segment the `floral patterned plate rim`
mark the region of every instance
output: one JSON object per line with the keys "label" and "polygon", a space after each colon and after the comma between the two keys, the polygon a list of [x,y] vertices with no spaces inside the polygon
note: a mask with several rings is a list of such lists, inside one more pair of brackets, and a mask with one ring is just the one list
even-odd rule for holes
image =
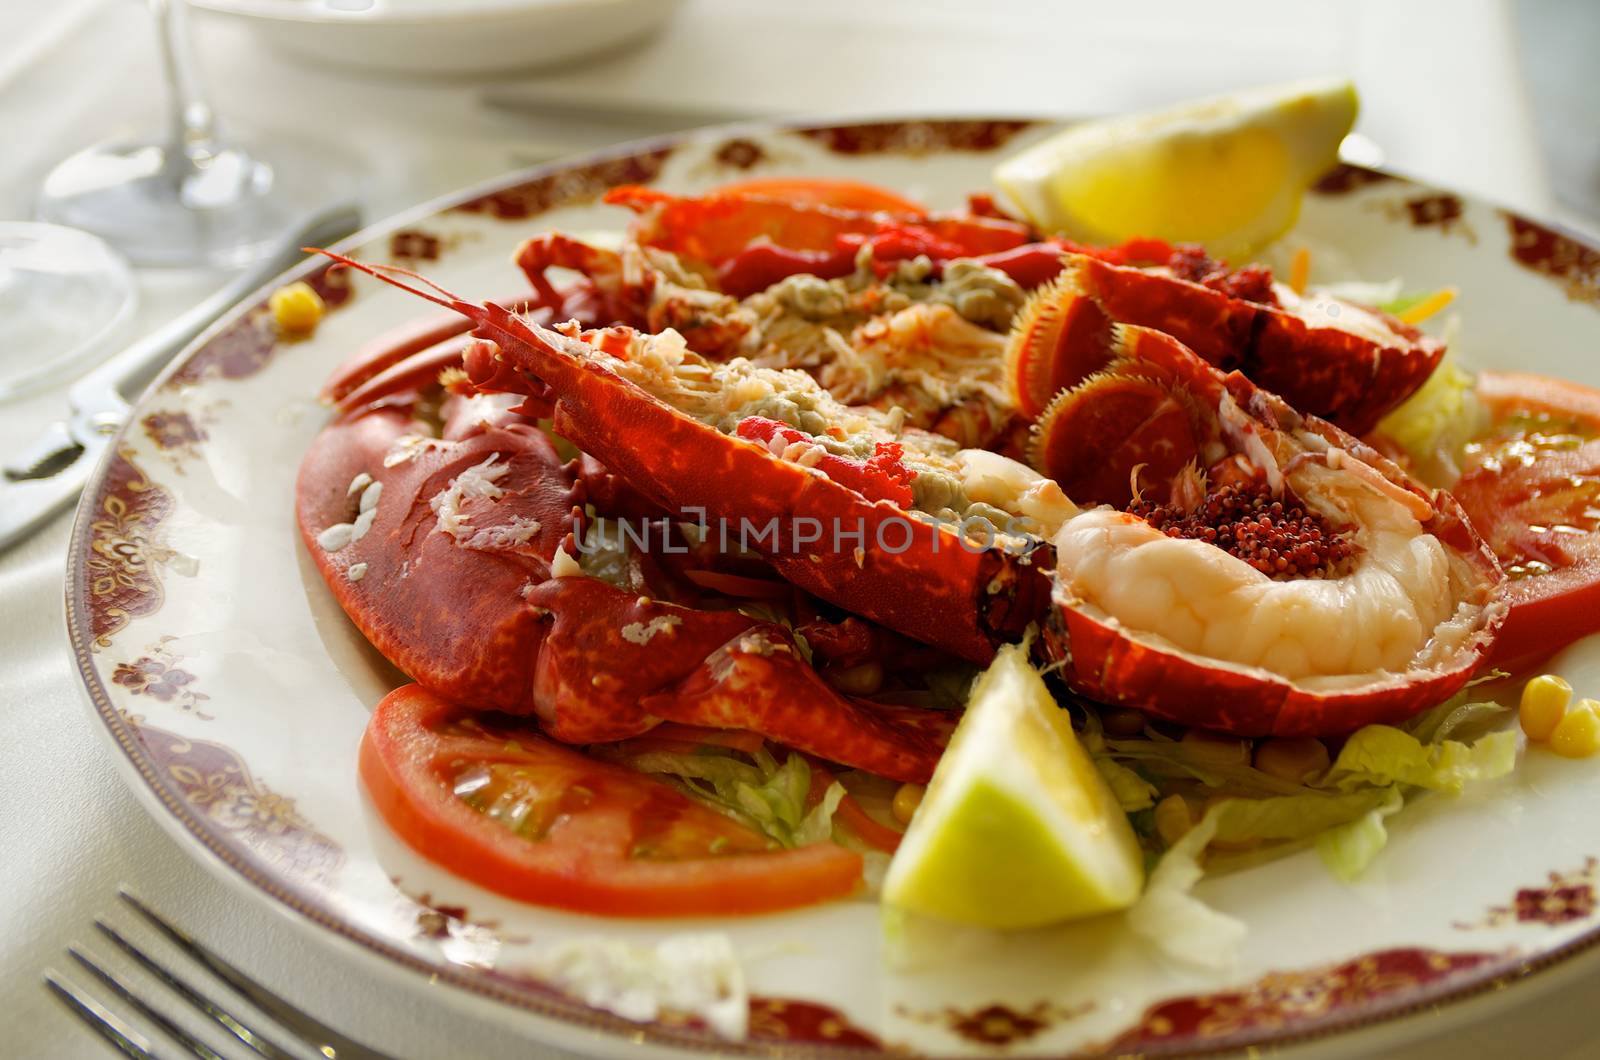
{"label": "floral patterned plate rim", "polygon": [[[883,965],[875,909],[865,900],[748,921],[696,925],[602,921],[518,906],[443,874],[393,840],[365,805],[354,776],[354,750],[368,708],[401,678],[353,631],[299,551],[289,510],[294,466],[324,415],[311,398],[329,369],[358,343],[419,313],[396,293],[311,260],[285,275],[317,286],[331,310],[315,336],[298,342],[276,334],[261,290],[195,342],[145,395],[80,504],[68,557],[68,633],[92,706],[130,776],[166,825],[227,877],[393,966],[462,988],[443,996],[487,1008],[548,1041],[608,1052],[640,1046],[747,1054],[863,1055],[882,1052],[1202,1055],[1319,1038],[1482,995],[1595,948],[1599,842],[1584,809],[1600,792],[1600,771],[1535,753],[1502,789],[1477,797],[1424,800],[1395,819],[1392,847],[1367,878],[1347,888],[1301,855],[1203,884],[1208,901],[1243,915],[1253,929],[1236,970],[1221,975],[1165,966],[1129,941],[1112,918],[999,940],[955,933],[937,943],[947,958],[900,970]],[[422,207],[356,235],[343,249],[422,268],[461,291],[496,293],[515,275],[506,261],[515,242],[542,228],[617,228],[621,219],[594,201],[607,186],[637,182],[690,191],[761,171],[842,175],[885,183],[944,206],[983,184],[997,154],[1049,131],[1028,120],[900,119],[849,124],[728,127],[623,148],[511,175]],[[1465,360],[1585,377],[1583,354],[1600,334],[1600,251],[1555,228],[1376,171],[1341,166],[1309,197],[1296,235],[1331,273],[1459,287]],[[532,940],[604,935],[644,942],[707,926],[729,931],[751,979],[749,1035],[732,1042],[671,1011],[643,1024],[583,1004],[526,969]],[[1600,645],[1581,642],[1553,663],[1581,687],[1600,679]]]}

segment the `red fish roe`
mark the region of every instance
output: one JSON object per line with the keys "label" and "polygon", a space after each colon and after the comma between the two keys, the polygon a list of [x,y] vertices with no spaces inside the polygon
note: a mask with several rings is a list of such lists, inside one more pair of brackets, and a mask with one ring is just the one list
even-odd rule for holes
{"label": "red fish roe", "polygon": [[1175,249],[1167,262],[1168,268],[1179,278],[1203,285],[1233,297],[1269,306],[1278,306],[1277,298],[1272,288],[1273,276],[1269,268],[1259,265],[1250,265],[1231,271],[1226,263],[1212,258],[1198,244],[1182,244]]}
{"label": "red fish roe", "polygon": [[1203,541],[1213,544],[1276,580],[1335,577],[1345,573],[1358,548],[1318,513],[1306,509],[1291,498],[1274,499],[1264,487],[1241,487],[1229,485],[1212,492],[1192,511],[1140,499],[1126,509],[1170,537]]}

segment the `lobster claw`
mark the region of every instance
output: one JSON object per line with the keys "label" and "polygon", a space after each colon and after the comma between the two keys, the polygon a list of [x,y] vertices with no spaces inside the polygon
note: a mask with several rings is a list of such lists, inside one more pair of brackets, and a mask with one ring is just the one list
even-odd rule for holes
{"label": "lobster claw", "polygon": [[457,337],[403,356],[372,350],[377,363],[342,372],[340,413],[309,448],[297,480],[296,512],[305,546],[341,606],[378,650],[422,687],[468,708],[538,716],[547,735],[577,744],[635,737],[666,720],[749,730],[829,760],[901,780],[927,781],[950,727],[943,713],[884,707],[840,695],[801,658],[791,633],[736,611],[707,611],[660,601],[570,570],[588,504],[604,515],[637,515],[648,504],[590,456],[567,461],[522,410],[545,389],[520,378],[520,393],[488,395],[441,390],[437,377],[458,375],[483,345]]}
{"label": "lobster claw", "polygon": [[[523,587],[549,579],[551,558],[573,528],[572,510],[582,494],[546,435],[502,411],[486,426],[481,413],[467,433],[433,438],[421,432],[405,404],[367,406],[333,421],[308,451],[298,476],[296,510],[306,547],[337,600],[379,651],[420,684],[479,709],[517,711],[526,691],[541,629],[522,599]],[[476,499],[456,493],[456,506],[446,513],[455,532],[441,531],[438,500],[464,479],[487,485]],[[446,406],[466,405],[470,399],[454,398]],[[507,651],[510,644],[536,647]]]}

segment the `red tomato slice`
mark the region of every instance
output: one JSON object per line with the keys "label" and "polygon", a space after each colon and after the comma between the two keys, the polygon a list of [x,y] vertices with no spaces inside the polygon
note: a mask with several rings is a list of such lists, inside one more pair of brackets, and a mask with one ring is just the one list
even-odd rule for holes
{"label": "red tomato slice", "polygon": [[1492,413],[1492,427],[1465,449],[1462,475],[1452,490],[1470,519],[1504,565],[1511,580],[1507,588],[1511,610],[1490,658],[1491,664],[1513,671],[1528,667],[1584,635],[1600,630],[1600,391],[1574,383],[1530,374],[1485,372],[1477,380],[1476,391]]}
{"label": "red tomato slice", "polygon": [[715,189],[715,194],[767,198],[796,204],[829,206],[847,210],[867,212],[885,212],[923,216],[928,212],[925,206],[879,186],[844,179],[771,177],[753,179],[726,184]]}
{"label": "red tomato slice", "polygon": [[772,849],[764,836],[655,780],[619,765],[597,761],[523,729],[469,713],[413,685],[394,691],[377,706],[361,743],[360,774],[381,816],[411,847],[441,866],[484,887],[516,899],[576,911],[617,916],[677,916],[748,914],[790,908],[850,894],[861,883],[861,857],[830,842],[790,850]]}

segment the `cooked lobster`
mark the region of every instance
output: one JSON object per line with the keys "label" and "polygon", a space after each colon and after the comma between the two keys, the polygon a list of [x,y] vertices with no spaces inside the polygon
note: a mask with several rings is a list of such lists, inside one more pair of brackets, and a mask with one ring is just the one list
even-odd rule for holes
{"label": "cooked lobster", "polygon": [[[1234,270],[1156,241],[1083,249],[994,217],[867,214],[739,197],[676,198],[637,188],[611,194],[641,216],[620,252],[553,235],[532,239],[516,256],[534,294],[506,302],[469,302],[406,271],[340,259],[451,311],[379,341],[336,374],[325,395],[338,410],[301,467],[297,512],[304,540],[342,606],[378,648],[426,689],[473,708],[536,716],[547,735],[576,744],[628,739],[666,721],[749,730],[819,757],[901,780],[927,780],[950,729],[949,714],[887,701],[942,657],[981,663],[1037,625],[1039,650],[1075,692],[1188,725],[1243,735],[1333,735],[1407,716],[1448,696],[1472,678],[1503,617],[1499,567],[1447,495],[1429,491],[1316,411],[1361,430],[1427,378],[1443,348],[1375,310],[1339,320],[1294,309],[1262,270]],[[616,519],[655,529],[658,548],[639,548],[606,574],[582,563],[589,538]],[[579,272],[579,282],[559,289],[547,273],[554,266]],[[750,599],[781,603],[757,615]]]}

